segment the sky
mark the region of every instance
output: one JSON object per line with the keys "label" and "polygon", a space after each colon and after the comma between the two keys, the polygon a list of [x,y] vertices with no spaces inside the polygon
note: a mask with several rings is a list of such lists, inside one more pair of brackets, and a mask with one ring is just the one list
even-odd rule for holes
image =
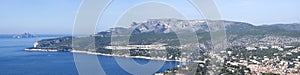
{"label": "sky", "polygon": [[[38,34],[72,34],[73,26],[76,14],[81,4],[82,0],[1,0],[0,3],[0,34],[18,34],[22,33],[27,32]],[[281,23],[299,23],[300,19],[300,4],[300,0],[215,0],[216,5],[218,8],[223,20],[237,21],[250,23],[256,25],[261,25]],[[145,2],[145,0],[113,0],[104,12],[98,24],[97,31],[102,31],[115,26],[115,25],[118,20],[124,13],[137,5]],[[193,5],[186,0],[150,0],[153,2],[159,2],[170,6],[176,9],[181,13],[188,19],[204,19],[197,11]]]}

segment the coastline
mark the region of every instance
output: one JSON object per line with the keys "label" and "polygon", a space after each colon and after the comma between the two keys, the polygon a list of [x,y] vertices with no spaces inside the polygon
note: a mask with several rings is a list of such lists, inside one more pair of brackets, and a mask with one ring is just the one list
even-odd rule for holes
{"label": "coastline", "polygon": [[150,60],[165,61],[170,61],[183,62],[179,60],[169,60],[165,58],[157,58],[153,57],[139,56],[133,56],[121,55],[109,54],[94,52],[88,51],[76,50],[72,50],[64,51],[56,49],[48,49],[34,48],[32,49],[26,48],[25,51],[30,51],[45,52],[67,52],[76,53],[80,53],[94,55],[99,55],[106,56],[117,57],[130,58],[134,58],[145,59]]}
{"label": "coastline", "polygon": [[29,49],[27,48],[23,50],[28,51],[32,51],[45,52],[59,52],[59,50],[53,49]]}

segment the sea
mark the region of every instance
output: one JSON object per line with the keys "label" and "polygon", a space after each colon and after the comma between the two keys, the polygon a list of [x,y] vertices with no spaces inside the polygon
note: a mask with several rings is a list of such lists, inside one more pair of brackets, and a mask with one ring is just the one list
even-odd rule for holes
{"label": "sea", "polygon": [[[13,34],[1,34],[0,37],[0,75],[77,75],[79,74],[76,68],[76,66],[73,57],[73,53],[69,52],[30,52],[23,50],[28,47],[33,47],[33,43],[40,40],[45,39],[55,38],[64,36],[68,36],[66,35],[45,35],[35,38],[28,38],[16,39],[12,38]],[[115,59],[115,57],[109,56],[105,56],[97,55],[98,59],[103,69],[107,75],[132,75],[128,72],[127,72],[118,65]],[[163,72],[168,69],[171,69],[175,67],[179,64],[179,62],[171,61],[166,61],[162,67],[158,70],[157,69],[157,73],[162,72]],[[158,60],[153,60],[134,58],[126,58],[118,57],[116,58],[125,59],[134,59],[134,61],[138,63],[145,64],[151,61],[156,61]],[[132,67],[136,67],[134,66],[128,65],[128,66]],[[159,61],[162,62],[164,61]]]}

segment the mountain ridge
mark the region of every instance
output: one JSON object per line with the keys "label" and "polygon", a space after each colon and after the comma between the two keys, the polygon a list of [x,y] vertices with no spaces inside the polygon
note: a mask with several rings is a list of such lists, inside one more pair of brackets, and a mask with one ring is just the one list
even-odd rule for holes
{"label": "mountain ridge", "polygon": [[227,32],[233,31],[237,31],[254,30],[258,28],[265,29],[272,28],[276,28],[285,30],[290,31],[300,31],[300,25],[299,23],[285,24],[278,24],[266,25],[256,26],[252,24],[243,22],[232,21],[222,20],[190,20],[172,19],[149,19],[149,20],[142,22],[133,22],[130,27],[127,28],[123,27],[110,28],[109,30],[100,32],[99,31],[98,35],[104,35],[109,36],[106,34],[112,34],[112,33],[116,34],[132,30],[132,34],[145,33],[149,32],[158,33],[169,33],[173,31],[172,29],[188,29],[186,30],[192,29],[197,32],[208,32],[210,31],[208,26],[207,23],[223,23]]}

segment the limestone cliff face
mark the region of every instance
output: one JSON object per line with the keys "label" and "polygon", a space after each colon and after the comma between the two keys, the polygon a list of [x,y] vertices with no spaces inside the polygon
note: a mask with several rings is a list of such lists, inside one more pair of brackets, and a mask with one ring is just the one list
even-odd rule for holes
{"label": "limestone cliff face", "polygon": [[225,28],[229,30],[239,30],[250,29],[254,27],[253,25],[247,23],[230,21],[218,20],[190,20],[172,19],[150,19],[146,21],[138,23],[137,22],[133,22],[129,28],[122,28],[120,27],[116,28],[112,28],[106,31],[101,32],[97,33],[103,35],[108,35],[111,33],[121,33],[125,31],[129,31],[133,33],[133,34],[146,33],[168,33],[179,30],[185,30],[201,32],[209,32],[212,27],[208,28],[210,27],[207,25],[208,22],[212,24],[224,24]]}

